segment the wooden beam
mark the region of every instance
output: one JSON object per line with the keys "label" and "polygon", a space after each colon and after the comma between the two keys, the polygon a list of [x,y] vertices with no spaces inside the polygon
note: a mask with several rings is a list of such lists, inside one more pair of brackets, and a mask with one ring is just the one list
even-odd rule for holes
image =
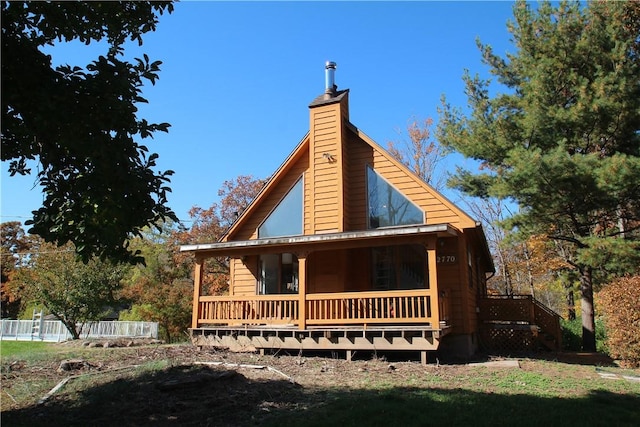
{"label": "wooden beam", "polygon": [[194,269],[194,287],[193,296],[192,319],[192,328],[198,328],[199,310],[199,300],[201,293],[202,288],[203,276],[204,258],[196,258],[196,261]]}
{"label": "wooden beam", "polygon": [[306,330],[306,319],[307,315],[306,310],[307,278],[307,269],[306,262],[308,253],[299,253],[297,254],[299,269],[298,277],[299,281],[299,319],[298,326],[300,330]]}
{"label": "wooden beam", "polygon": [[440,320],[439,305],[439,299],[440,297],[438,289],[437,268],[436,246],[437,240],[436,236],[431,236],[427,241],[426,245],[429,280],[429,286],[431,295],[431,299],[430,303],[431,307],[431,316],[434,321],[434,328],[438,329]]}

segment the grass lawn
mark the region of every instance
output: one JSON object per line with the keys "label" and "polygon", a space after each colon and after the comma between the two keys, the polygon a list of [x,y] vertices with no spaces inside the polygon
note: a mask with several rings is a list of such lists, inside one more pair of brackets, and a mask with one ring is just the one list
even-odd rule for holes
{"label": "grass lawn", "polygon": [[0,343],[0,356],[3,360],[6,358],[20,359],[21,358],[32,358],[56,350],[56,346],[52,343],[33,341],[14,341],[2,340]]}

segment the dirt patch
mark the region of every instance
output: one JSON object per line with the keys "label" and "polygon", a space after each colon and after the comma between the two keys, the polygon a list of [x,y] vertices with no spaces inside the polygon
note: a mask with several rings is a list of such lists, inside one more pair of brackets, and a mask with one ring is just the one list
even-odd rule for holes
{"label": "dirt patch", "polygon": [[[126,342],[92,347],[82,342],[59,344],[60,356],[43,362],[3,361],[2,388],[2,420],[9,425],[33,425],[45,423],[50,427],[58,425],[210,425],[223,426],[256,425],[267,423],[275,415],[284,411],[304,411],[332,403],[334,390],[379,390],[402,387],[450,389],[473,388],[492,393],[492,384],[482,382],[478,369],[494,370],[491,376],[511,375],[507,372],[514,369],[547,376],[561,375],[563,364],[520,358],[520,367],[493,369],[491,365],[482,367],[465,364],[446,365],[435,363],[425,366],[415,361],[390,360],[380,357],[369,357],[350,362],[338,357],[281,354],[260,356],[254,353],[236,353],[186,345],[163,345],[138,342],[128,346]],[[574,378],[600,379],[592,366],[571,366]],[[62,381],[67,381],[46,399],[41,399]],[[21,398],[28,387],[29,398]],[[566,393],[580,393],[575,388]],[[60,369],[64,361],[67,369]]]}

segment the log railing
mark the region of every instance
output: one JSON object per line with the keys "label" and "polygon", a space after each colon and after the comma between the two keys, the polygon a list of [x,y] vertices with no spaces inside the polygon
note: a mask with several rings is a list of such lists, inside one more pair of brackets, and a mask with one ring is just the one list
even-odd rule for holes
{"label": "log railing", "polygon": [[[305,298],[306,325],[388,324],[393,323],[428,323],[438,325],[444,318],[438,315],[438,311],[446,313],[447,308],[443,301],[435,302],[433,293],[428,289],[413,290],[309,294]],[[265,325],[300,324],[299,295],[271,295],[243,296],[200,296],[198,302],[197,326],[212,324],[224,324],[233,325],[244,324]]]}

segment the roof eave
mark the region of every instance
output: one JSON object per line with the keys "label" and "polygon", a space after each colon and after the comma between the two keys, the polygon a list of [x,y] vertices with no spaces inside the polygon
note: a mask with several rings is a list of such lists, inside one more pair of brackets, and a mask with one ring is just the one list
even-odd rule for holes
{"label": "roof eave", "polygon": [[448,224],[438,224],[436,225],[423,225],[381,228],[373,230],[368,230],[347,232],[268,238],[238,241],[228,241],[215,243],[188,245],[181,245],[180,252],[193,252],[197,254],[207,254],[213,256],[238,254],[260,250],[266,250],[280,248],[299,247],[297,248],[317,246],[319,251],[336,244],[347,246],[349,242],[358,242],[358,246],[374,243],[377,239],[381,241],[396,238],[403,238],[412,239],[434,234],[439,236],[446,235],[457,235],[459,230]]}

